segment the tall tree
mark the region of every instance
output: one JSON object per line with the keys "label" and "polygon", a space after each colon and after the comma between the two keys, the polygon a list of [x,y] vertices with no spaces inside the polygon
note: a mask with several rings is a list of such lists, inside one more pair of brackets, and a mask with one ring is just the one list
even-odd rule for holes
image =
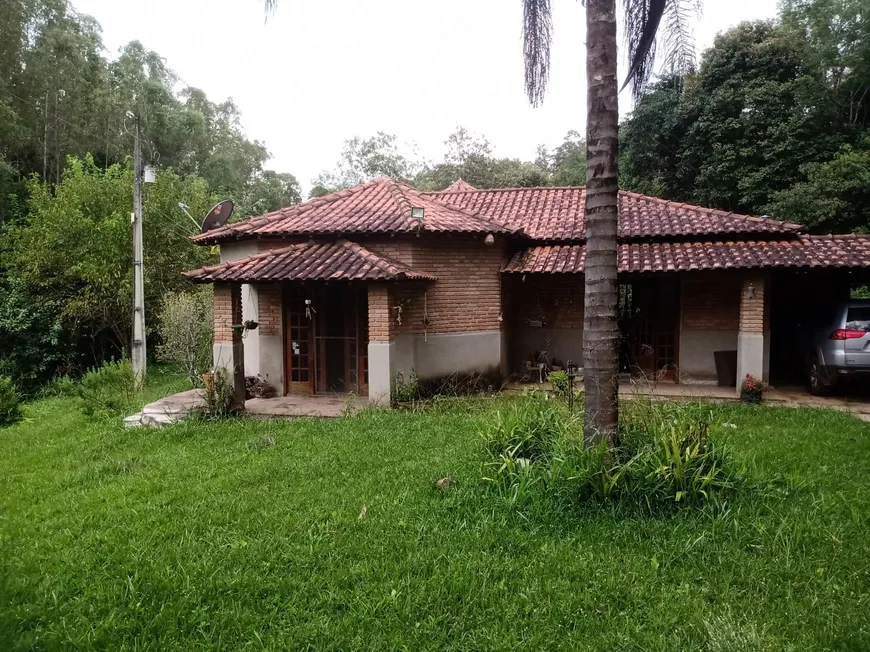
{"label": "tall tree", "polygon": [[651,86],[621,127],[621,187],[670,199],[801,223],[813,232],[870,231],[870,195],[866,183],[866,161],[870,159],[870,12],[866,0],[791,0],[783,3],[779,19],[742,23],[719,35],[702,60],[699,70],[685,77],[670,76]]}
{"label": "tall tree", "polygon": [[[612,444],[616,439],[618,411],[617,238],[618,210],[618,110],[616,12],[615,0],[586,0],[587,145],[586,204],[587,233],[586,246],[584,340],[585,440],[590,445],[606,440]],[[625,18],[630,67],[626,82],[632,82],[635,97],[639,96],[650,76],[655,57],[657,34],[662,18],[666,19],[665,42],[667,63],[673,68],[689,65],[693,57],[682,0],[625,0]],[[552,26],[550,0],[524,0],[524,51],[526,90],[531,104],[538,105],[543,99],[548,79]]]}

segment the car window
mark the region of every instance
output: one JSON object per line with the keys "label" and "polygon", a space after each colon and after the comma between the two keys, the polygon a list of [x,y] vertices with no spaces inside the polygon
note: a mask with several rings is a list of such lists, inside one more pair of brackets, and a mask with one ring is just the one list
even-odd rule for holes
{"label": "car window", "polygon": [[866,332],[870,331],[870,307],[850,307],[848,310],[845,328],[851,330],[858,330]]}

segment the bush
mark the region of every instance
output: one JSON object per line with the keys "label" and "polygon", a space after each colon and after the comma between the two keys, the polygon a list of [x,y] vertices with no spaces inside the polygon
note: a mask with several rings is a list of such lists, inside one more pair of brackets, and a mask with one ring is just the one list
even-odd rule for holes
{"label": "bush", "polygon": [[22,415],[21,410],[21,399],[16,387],[11,378],[4,376],[0,376],[0,427],[4,427],[12,424],[20,420]]}
{"label": "bush", "polygon": [[166,294],[163,300],[158,318],[159,322],[159,332],[162,342],[157,348],[157,354],[160,360],[177,365],[193,387],[202,385],[201,375],[212,367],[213,323],[213,296],[210,286],[203,286],[192,292],[171,292]]}
{"label": "bush", "polygon": [[106,363],[100,367],[91,369],[83,376],[76,388],[80,409],[87,416],[125,416],[135,412],[138,408],[136,384],[131,362],[127,360]]}
{"label": "bush", "polygon": [[234,398],[234,390],[233,379],[229,371],[223,368],[218,368],[213,374],[211,383],[207,383],[203,393],[205,405],[196,411],[201,417],[207,420],[216,420],[228,418],[236,415],[237,411]]}
{"label": "bush", "polygon": [[420,399],[420,386],[418,377],[414,369],[412,369],[409,376],[408,380],[406,381],[402,372],[397,373],[395,379],[392,400],[396,402],[408,402]]}
{"label": "bush", "polygon": [[742,402],[752,404],[758,404],[762,402],[763,394],[768,388],[768,384],[762,380],[756,378],[749,374],[747,374],[741,385],[740,397]]}
{"label": "bush", "polygon": [[569,390],[570,380],[567,371],[560,370],[558,371],[553,371],[548,374],[548,380],[552,385],[554,390],[560,395],[567,396]]}
{"label": "bush", "polygon": [[744,481],[744,471],[724,445],[716,444],[710,433],[718,428],[710,413],[697,406],[661,404],[630,404],[621,412],[618,445],[608,448],[606,442],[590,448],[583,444],[581,424],[556,401],[544,402],[532,396],[507,412],[498,412],[484,423],[484,436],[489,457],[486,477],[511,504],[533,497],[552,498],[567,504],[613,504],[628,505],[652,511],[697,505],[716,500],[741,486]]}

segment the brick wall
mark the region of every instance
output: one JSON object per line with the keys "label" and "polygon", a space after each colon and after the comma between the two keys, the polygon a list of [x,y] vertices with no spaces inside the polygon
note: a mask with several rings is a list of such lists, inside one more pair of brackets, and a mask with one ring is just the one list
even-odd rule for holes
{"label": "brick wall", "polygon": [[682,328],[686,330],[717,331],[737,331],[739,327],[740,303],[740,277],[736,274],[699,274],[683,276],[681,288],[682,316]]}
{"label": "brick wall", "polygon": [[259,330],[262,335],[281,335],[281,311],[282,307],[281,288],[280,284],[256,284],[259,305],[258,314]]}
{"label": "brick wall", "polygon": [[512,326],[519,328],[530,327],[530,322],[543,321],[545,328],[582,329],[584,316],[584,279],[583,275],[565,274],[539,275],[527,274],[524,281],[521,275],[511,274],[504,276],[504,307]]}
{"label": "brick wall", "polygon": [[[484,236],[451,237],[432,234],[425,234],[419,239],[360,242],[364,246],[377,253],[407,264],[417,271],[432,273],[438,280],[430,283],[410,282],[395,282],[390,312],[397,333],[422,333],[426,331],[431,334],[492,330],[500,330],[502,310],[500,270],[506,258],[504,241],[491,246],[484,245]],[[402,325],[395,324],[396,305],[402,305]],[[428,316],[428,326],[424,322],[424,314]]]}
{"label": "brick wall", "polygon": [[233,342],[232,323],[232,303],[230,286],[225,283],[215,283],[213,286],[214,298],[214,342]]}
{"label": "brick wall", "polygon": [[[767,312],[765,297],[765,276],[752,274],[743,278],[740,294],[740,306],[739,329],[741,333],[762,333],[766,330]],[[750,297],[750,290],[754,296]]]}
{"label": "brick wall", "polygon": [[368,329],[369,341],[391,341],[393,336],[390,316],[391,304],[390,292],[387,284],[379,283],[373,283],[368,285]]}

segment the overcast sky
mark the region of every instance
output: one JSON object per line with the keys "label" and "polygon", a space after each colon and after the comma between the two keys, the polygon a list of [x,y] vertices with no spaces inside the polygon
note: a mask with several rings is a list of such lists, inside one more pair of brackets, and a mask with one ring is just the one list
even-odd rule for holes
{"label": "overcast sky", "polygon": [[[163,56],[185,83],[203,89],[214,102],[231,96],[240,107],[247,136],[264,141],[273,157],[267,167],[295,174],[307,191],[313,177],[336,162],[343,141],[356,135],[367,136],[381,130],[396,134],[404,142],[415,143],[424,158],[441,159],[444,140],[459,124],[489,137],[498,155],[533,159],[537,144],[557,145],[568,130],[585,130],[584,11],[579,0],[553,0],[554,34],[549,91],[542,107],[531,109],[524,94],[521,32],[522,0],[280,0],[275,14],[266,22],[262,0],[73,0],[74,7],[100,21],[108,56],[116,56],[119,47],[136,38]],[[698,53],[711,45],[716,33],[744,20],[775,16],[776,0],[709,0],[694,29]],[[627,89],[620,97],[621,113],[629,111],[631,100]]]}

